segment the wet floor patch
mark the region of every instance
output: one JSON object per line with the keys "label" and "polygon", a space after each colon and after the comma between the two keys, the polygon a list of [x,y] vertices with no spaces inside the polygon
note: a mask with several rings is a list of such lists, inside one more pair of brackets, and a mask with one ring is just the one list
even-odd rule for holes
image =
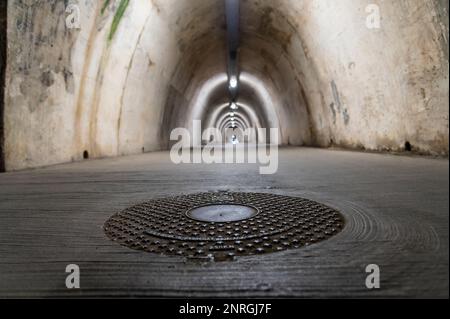
{"label": "wet floor patch", "polygon": [[105,232],[110,239],[126,247],[157,254],[180,256],[197,260],[225,261],[232,260],[239,256],[258,255],[300,248],[328,239],[341,231],[344,226],[344,218],[338,211],[325,205],[307,199],[263,193],[210,192],[157,199],[130,207],[111,217],[104,225]]}

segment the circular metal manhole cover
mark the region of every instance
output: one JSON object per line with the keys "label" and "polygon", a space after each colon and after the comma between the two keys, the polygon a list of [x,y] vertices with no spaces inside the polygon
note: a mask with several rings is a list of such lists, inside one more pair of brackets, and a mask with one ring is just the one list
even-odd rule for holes
{"label": "circular metal manhole cover", "polygon": [[327,239],[341,231],[344,224],[344,218],[338,211],[319,203],[301,198],[261,193],[238,193],[226,192],[214,193],[210,192],[152,200],[129,208],[113,216],[105,223],[104,230],[110,239],[130,248],[166,255],[176,255],[198,259],[231,260],[236,256],[262,254],[298,248]]}

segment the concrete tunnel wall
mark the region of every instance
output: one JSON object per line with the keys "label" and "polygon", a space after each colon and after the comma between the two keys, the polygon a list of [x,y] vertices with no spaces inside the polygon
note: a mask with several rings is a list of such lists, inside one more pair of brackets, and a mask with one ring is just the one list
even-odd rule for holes
{"label": "concrete tunnel wall", "polygon": [[[166,149],[171,128],[190,127],[194,118],[213,124],[220,115],[215,109],[228,102],[226,75],[226,29],[223,0],[163,0],[47,1],[10,0],[7,9],[7,62],[3,119],[4,125],[4,155],[6,170],[15,170],[72,161],[81,160],[85,151],[93,158],[123,155]],[[448,1],[434,0],[242,0],[240,65],[242,86],[238,100],[254,112],[245,119],[256,125],[278,127],[282,145],[339,146],[372,150],[403,150],[407,141],[419,152],[448,156]],[[382,20],[380,29],[366,28],[366,7],[372,3],[379,5]],[[80,8],[80,29],[66,28],[66,6],[73,3]]]}

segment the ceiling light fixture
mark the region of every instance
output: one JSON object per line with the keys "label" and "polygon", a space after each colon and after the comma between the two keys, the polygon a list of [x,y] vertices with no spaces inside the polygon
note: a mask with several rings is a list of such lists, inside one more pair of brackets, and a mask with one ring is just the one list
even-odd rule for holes
{"label": "ceiling light fixture", "polygon": [[234,89],[237,88],[238,84],[238,81],[236,76],[231,76],[229,82],[229,84],[230,88]]}

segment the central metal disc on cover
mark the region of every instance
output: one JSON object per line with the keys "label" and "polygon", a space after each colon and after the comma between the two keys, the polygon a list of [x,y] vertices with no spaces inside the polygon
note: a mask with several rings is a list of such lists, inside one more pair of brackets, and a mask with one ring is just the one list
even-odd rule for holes
{"label": "central metal disc on cover", "polygon": [[258,210],[249,206],[240,205],[234,204],[212,204],[209,205],[198,207],[192,209],[187,212],[186,215],[191,218],[198,221],[211,222],[233,222],[248,219],[258,214]]}
{"label": "central metal disc on cover", "polygon": [[195,260],[220,261],[232,260],[236,257],[242,256],[271,253],[304,247],[327,239],[339,233],[344,228],[344,218],[338,211],[325,205],[307,199],[264,193],[220,192],[209,192],[156,199],[130,207],[114,215],[106,221],[104,228],[106,235],[112,240],[126,247],[157,254],[180,256]]}

